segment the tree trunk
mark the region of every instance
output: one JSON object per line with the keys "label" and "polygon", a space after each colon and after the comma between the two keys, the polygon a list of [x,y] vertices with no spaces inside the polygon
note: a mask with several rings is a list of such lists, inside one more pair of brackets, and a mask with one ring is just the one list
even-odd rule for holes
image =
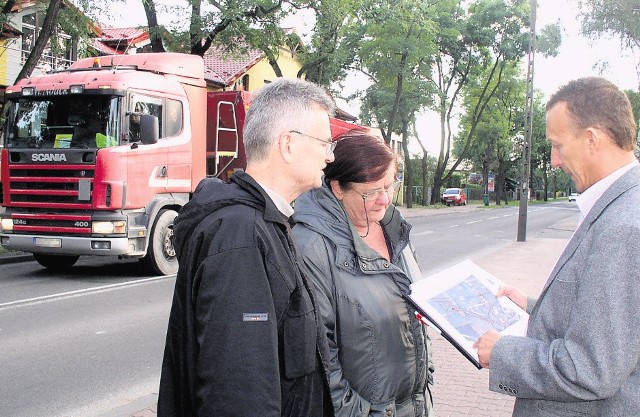
{"label": "tree trunk", "polygon": [[158,26],[157,17],[154,1],[152,0],[143,0],[143,5],[146,14],[150,39],[152,50],[152,52],[156,53],[160,53],[165,52],[164,46],[162,41],[161,32],[161,28]]}
{"label": "tree trunk", "polygon": [[18,81],[31,75],[42,55],[57,23],[57,17],[62,4],[62,0],[51,0],[47,9],[44,21],[34,45],[23,67],[15,80],[14,84],[18,82]]}
{"label": "tree trunk", "polygon": [[275,55],[272,51],[267,48],[266,48],[262,50],[264,51],[266,57],[276,76],[276,77],[280,78],[284,76],[279,65],[277,61],[279,57]]}
{"label": "tree trunk", "polygon": [[423,189],[421,205],[425,206],[429,204],[428,193],[428,156],[425,150],[421,161],[422,165],[422,185]]}
{"label": "tree trunk", "polygon": [[[392,110],[389,118],[389,122],[386,133],[384,136],[385,141],[388,145],[391,141],[391,137],[393,132],[395,121],[398,111],[400,100],[402,94],[403,82],[403,74],[404,68],[406,64],[408,54],[407,50],[402,52],[400,64],[398,71],[396,93]],[[405,129],[403,126],[403,130]]]}
{"label": "tree trunk", "polygon": [[16,0],[8,0],[3,7],[2,12],[5,15],[7,15],[12,12],[11,11],[16,2]]}
{"label": "tree trunk", "polygon": [[413,183],[412,166],[409,152],[408,147],[408,121],[402,117],[402,138],[403,136],[402,146],[404,155],[405,165],[405,170],[404,175],[406,190],[405,199],[405,203],[407,208],[412,208],[413,196]]}
{"label": "tree trunk", "polygon": [[[63,0],[51,0],[45,16],[44,21],[33,47],[24,65],[15,80],[14,84],[20,80],[29,77],[32,73],[41,57],[44,50],[54,30],[57,23],[57,17],[61,7]],[[0,126],[4,126],[4,123],[8,114],[9,108],[8,102],[5,102],[0,113]],[[10,2],[6,3],[4,8],[8,7]]]}
{"label": "tree trunk", "polygon": [[[548,202],[548,177],[547,160],[543,161],[543,172],[544,194],[544,200]],[[556,194],[554,189],[554,200],[555,198],[555,194]]]}
{"label": "tree trunk", "polygon": [[496,195],[496,205],[500,205],[503,200],[507,205],[506,188],[506,174],[505,161],[503,157],[498,157],[498,167],[497,172],[494,183]]}

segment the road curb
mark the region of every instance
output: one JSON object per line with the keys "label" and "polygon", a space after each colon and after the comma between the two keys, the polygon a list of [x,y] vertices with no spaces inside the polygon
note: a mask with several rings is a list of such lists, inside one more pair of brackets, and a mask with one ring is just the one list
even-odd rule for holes
{"label": "road curb", "polygon": [[16,263],[33,261],[34,259],[33,254],[31,254],[20,252],[14,253],[10,252],[6,253],[0,254],[0,264],[9,264]]}

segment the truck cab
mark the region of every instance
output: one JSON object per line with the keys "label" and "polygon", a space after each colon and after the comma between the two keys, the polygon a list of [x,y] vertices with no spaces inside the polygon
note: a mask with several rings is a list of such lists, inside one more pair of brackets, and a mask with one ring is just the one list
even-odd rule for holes
{"label": "truck cab", "polygon": [[33,253],[37,261],[48,268],[62,269],[73,265],[80,255],[112,255],[141,258],[153,271],[162,274],[176,273],[177,265],[171,239],[173,219],[205,174],[206,162],[203,156],[206,152],[206,89],[202,58],[191,55],[166,53],[91,58],[78,61],[68,69],[23,80],[7,89],[6,96],[10,106],[2,140],[4,145],[1,156],[2,199],[0,242],[5,248]]}

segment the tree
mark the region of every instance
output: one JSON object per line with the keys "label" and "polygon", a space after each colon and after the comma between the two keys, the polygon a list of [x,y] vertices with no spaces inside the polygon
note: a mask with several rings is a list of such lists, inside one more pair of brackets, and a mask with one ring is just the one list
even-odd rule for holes
{"label": "tree", "polygon": [[359,16],[366,0],[318,0],[311,3],[310,7],[315,13],[315,26],[308,47],[302,49],[299,55],[303,61],[303,65],[298,74],[299,78],[303,76],[308,80],[327,87],[344,79],[347,75],[347,71],[355,69],[354,63],[356,62],[357,56],[354,52],[359,49],[359,44],[363,37],[363,26],[359,24],[361,16]]}
{"label": "tree", "polygon": [[[477,124],[467,150],[467,159],[471,161],[476,168],[481,170],[486,194],[489,192],[488,183],[490,171],[494,173],[495,195],[496,205],[508,200],[507,192],[509,177],[513,177],[516,157],[517,146],[523,135],[523,129],[525,98],[525,82],[522,76],[521,67],[513,61],[504,70],[504,80],[500,82],[484,110],[482,118]],[[462,119],[462,130],[454,142],[454,155],[457,155],[464,146],[473,120],[470,116],[481,96],[482,89],[475,79],[471,79],[465,89],[464,102],[465,114]]]}
{"label": "tree", "polygon": [[629,99],[631,103],[633,111],[634,117],[634,119],[640,123],[640,92],[638,92],[631,90],[625,90],[625,92]]}
{"label": "tree", "polygon": [[[578,2],[581,11],[582,27],[583,34],[593,38],[598,38],[604,35],[613,35],[619,37],[621,42],[622,46],[636,51],[640,51],[640,3],[636,0],[619,0],[613,1],[591,0],[582,0]],[[640,79],[640,61],[636,68]]]}
{"label": "tree", "polygon": [[[486,106],[493,96],[501,81],[507,63],[519,61],[524,56],[528,42],[527,33],[523,30],[529,26],[529,2],[524,0],[505,2],[498,0],[478,0],[470,4],[467,13],[461,7],[462,2],[450,1],[438,3],[444,5],[439,10],[438,18],[440,29],[438,43],[441,52],[436,55],[437,77],[432,80],[438,90],[435,110],[440,114],[441,128],[441,149],[434,177],[434,190],[430,204],[435,204],[439,199],[441,186],[453,173],[464,159]],[[476,80],[479,93],[475,107],[468,112],[469,129],[455,161],[447,173],[445,173],[451,149],[451,119],[463,90],[472,79]]]}
{"label": "tree", "polygon": [[406,207],[411,207],[413,200],[412,167],[408,148],[410,127],[414,124],[417,112],[430,104],[430,95],[426,81],[431,70],[429,66],[425,64],[435,50],[434,46],[433,27],[430,23],[431,8],[427,5],[406,0],[391,4],[386,1],[370,1],[361,16],[362,36],[357,53],[358,65],[372,79],[372,85],[365,90],[361,110],[362,123],[378,126],[386,143],[390,143],[393,135],[401,135],[404,154],[405,184],[407,191],[405,198]]}
{"label": "tree", "polygon": [[633,110],[634,118],[636,122],[637,135],[636,144],[636,148],[635,152],[636,154],[636,158],[640,160],[640,93],[630,90],[624,90],[629,99]]}
{"label": "tree", "polygon": [[[469,5],[466,11],[461,7],[465,2],[455,0],[437,2],[438,8],[435,17],[439,25],[438,38],[439,53],[435,61],[436,71],[432,83],[437,90],[434,109],[440,116],[440,153],[434,177],[434,190],[431,201],[432,205],[439,201],[440,186],[446,182],[464,159],[474,133],[475,125],[481,120],[483,111],[503,79],[503,72],[510,62],[520,62],[528,48],[528,35],[525,30],[529,27],[530,8],[529,1],[523,0],[510,1],[492,0],[477,0]],[[471,109],[469,129],[455,161],[448,170],[452,136],[451,124],[464,89],[469,81],[483,76],[478,84],[481,88],[475,108]],[[542,52],[546,55],[556,55],[559,42],[559,28],[544,28],[539,36],[548,49]]]}
{"label": "tree", "polygon": [[[156,7],[154,0],[141,0],[145,9],[150,33],[157,43],[166,42],[172,51],[181,51],[202,56],[213,46],[230,54],[243,53],[252,47],[263,51],[278,77],[282,73],[277,63],[280,48],[288,43],[288,35],[280,26],[281,19],[288,13],[282,6],[287,5],[292,8],[305,7],[309,0],[281,0],[270,2],[257,2],[250,0],[229,0],[203,3],[202,0],[190,0],[165,6]],[[167,28],[159,28],[153,11],[158,9],[177,17]],[[160,48],[159,43],[153,49]]]}
{"label": "tree", "polygon": [[37,65],[54,31],[57,24],[57,17],[62,6],[63,0],[50,0],[43,23],[33,47],[24,65],[16,78],[16,82],[26,77],[30,76]]}
{"label": "tree", "polygon": [[422,184],[423,193],[422,194],[421,204],[425,206],[429,204],[428,193],[427,193],[429,186],[429,175],[428,177],[429,170],[434,170],[435,166],[435,159],[429,156],[425,146],[419,135],[419,134],[414,121],[413,128],[413,134],[419,145],[422,151],[422,156],[420,160],[420,166],[419,170],[421,174],[420,177],[420,181],[414,181],[414,183],[418,183]]}
{"label": "tree", "polygon": [[143,5],[147,19],[151,45],[152,49],[152,52],[157,53],[165,52],[162,37],[163,28],[158,25],[156,9],[153,0],[142,0]]}

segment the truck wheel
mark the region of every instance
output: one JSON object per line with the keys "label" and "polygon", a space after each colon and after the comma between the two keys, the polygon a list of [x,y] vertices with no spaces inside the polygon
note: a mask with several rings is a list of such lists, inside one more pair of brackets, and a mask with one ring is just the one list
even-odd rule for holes
{"label": "truck wheel", "polygon": [[72,255],[54,255],[38,253],[34,253],[33,255],[36,261],[42,266],[53,271],[64,271],[69,269],[76,263],[80,256]]}
{"label": "truck wheel", "polygon": [[173,210],[161,210],[156,219],[152,229],[146,256],[142,260],[150,270],[157,274],[166,275],[176,274],[178,267],[178,263],[173,243],[173,222],[178,213]]}

